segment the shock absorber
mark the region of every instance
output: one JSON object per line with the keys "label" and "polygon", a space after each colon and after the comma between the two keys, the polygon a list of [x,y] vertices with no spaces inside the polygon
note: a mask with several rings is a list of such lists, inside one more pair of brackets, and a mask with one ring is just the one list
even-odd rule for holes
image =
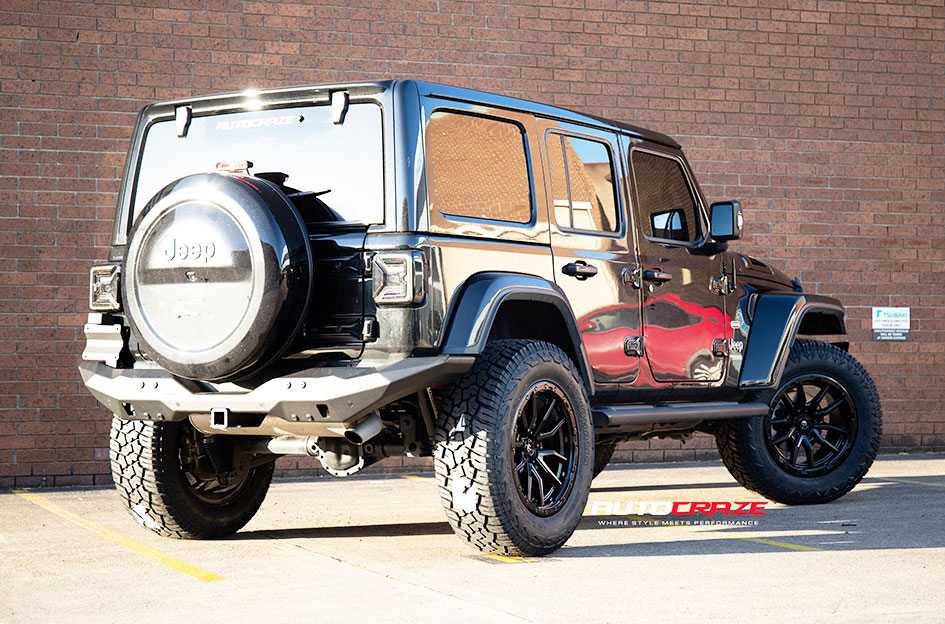
{"label": "shock absorber", "polygon": [[230,472],[234,469],[234,460],[232,447],[228,440],[224,439],[226,436],[212,435],[204,435],[201,439],[201,444],[211,467],[218,478]]}

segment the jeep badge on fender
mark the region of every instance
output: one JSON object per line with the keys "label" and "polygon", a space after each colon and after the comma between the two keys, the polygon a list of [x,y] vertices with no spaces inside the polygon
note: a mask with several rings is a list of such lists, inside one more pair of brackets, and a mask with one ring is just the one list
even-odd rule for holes
{"label": "jeep badge on fender", "polygon": [[661,133],[564,109],[466,89],[404,80],[275,90],[151,104],[139,116],[116,216],[111,263],[92,269],[87,359],[79,367],[88,390],[114,413],[110,447],[113,479],[133,517],[159,535],[210,539],[235,533],[251,519],[265,498],[278,456],[316,456],[330,475],[349,476],[389,456],[432,456],[445,514],[458,536],[480,551],[519,555],[551,554],[569,539],[583,515],[591,484],[622,441],[713,434],[725,465],[740,484],[782,504],[824,503],[841,497],[861,481],[878,451],[882,417],[877,391],[865,369],[849,354],[843,306],[833,298],[805,292],[784,273],[728,247],[742,236],[743,214],[738,201],[707,202],[677,141]]}

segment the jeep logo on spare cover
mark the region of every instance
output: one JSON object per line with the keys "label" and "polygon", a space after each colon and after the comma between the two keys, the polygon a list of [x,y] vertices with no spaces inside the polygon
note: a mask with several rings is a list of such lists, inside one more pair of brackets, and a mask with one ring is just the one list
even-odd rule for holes
{"label": "jeep logo on spare cover", "polygon": [[180,261],[191,260],[195,261],[200,260],[206,262],[213,258],[216,252],[216,245],[211,241],[190,242],[184,241],[180,241],[172,237],[165,243],[164,250],[164,259],[169,262],[177,260]]}
{"label": "jeep logo on spare cover", "polygon": [[111,462],[115,485],[138,521],[160,534],[186,538],[224,537],[241,529],[261,506],[280,455],[315,455],[331,475],[347,476],[389,456],[432,456],[447,517],[459,537],[482,551],[534,555],[550,553],[566,542],[582,516],[591,483],[622,441],[712,433],[726,467],[741,484],[774,501],[790,504],[821,503],[841,497],[862,479],[878,450],[882,415],[876,389],[863,367],[849,355],[843,308],[837,300],[808,292],[777,269],[728,248],[742,233],[743,217],[738,201],[707,202],[677,141],[657,132],[564,109],[473,91],[407,80],[238,94],[149,105],[139,118],[116,218],[111,264],[93,268],[83,378],[91,393],[113,412]]}

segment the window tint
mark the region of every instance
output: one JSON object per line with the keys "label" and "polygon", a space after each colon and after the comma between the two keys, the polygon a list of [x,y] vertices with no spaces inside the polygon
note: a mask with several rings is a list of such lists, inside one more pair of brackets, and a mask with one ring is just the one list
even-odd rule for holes
{"label": "window tint", "polygon": [[531,196],[523,133],[516,124],[475,116],[438,111],[432,114],[427,127],[427,138],[433,186],[434,204],[441,213],[449,215],[522,223],[532,221]]}
{"label": "window tint", "polygon": [[555,221],[562,229],[570,229],[611,232],[617,231],[619,224],[616,211],[613,165],[609,151],[604,143],[586,139],[550,133],[547,139]]}
{"label": "window tint", "polygon": [[700,238],[701,232],[700,223],[697,217],[697,207],[680,164],[677,160],[640,151],[633,151],[632,160],[641,220],[648,226],[648,237],[685,242],[691,242]]}

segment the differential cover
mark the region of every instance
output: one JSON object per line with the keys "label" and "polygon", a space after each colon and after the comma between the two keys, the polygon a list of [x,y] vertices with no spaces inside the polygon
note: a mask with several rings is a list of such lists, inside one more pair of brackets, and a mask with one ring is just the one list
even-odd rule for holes
{"label": "differential cover", "polygon": [[123,299],[132,330],[148,356],[173,374],[186,378],[216,381],[244,376],[255,372],[283,352],[298,333],[308,308],[311,289],[311,256],[305,225],[292,203],[274,184],[258,177],[200,174],[182,178],[162,190],[149,202],[131,234],[126,255]]}

